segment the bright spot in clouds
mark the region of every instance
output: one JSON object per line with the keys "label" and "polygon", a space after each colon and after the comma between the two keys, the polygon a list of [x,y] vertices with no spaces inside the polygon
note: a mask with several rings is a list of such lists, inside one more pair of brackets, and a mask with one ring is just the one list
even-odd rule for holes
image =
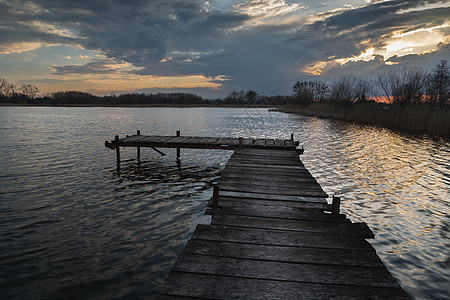
{"label": "bright spot in clouds", "polygon": [[42,92],[65,90],[78,90],[101,94],[117,92],[153,91],[170,92],[192,92],[208,97],[223,97],[233,90],[253,90],[270,95],[289,94],[292,82],[307,80],[312,76],[319,76],[327,82],[343,74],[372,74],[387,65],[414,62],[427,64],[428,70],[441,59],[449,59],[450,1],[422,0],[331,0],[325,1],[303,0],[242,0],[120,1],[112,0],[94,1],[0,0],[0,76],[15,84],[28,83],[37,85]]}
{"label": "bright spot in clouds", "polygon": [[[385,40],[385,46],[377,49],[373,47],[368,48],[363,52],[358,55],[354,55],[350,57],[336,59],[333,61],[321,61],[303,68],[301,71],[305,74],[317,76],[323,74],[324,70],[335,62],[344,65],[350,62],[354,62],[363,61],[367,62],[375,59],[376,55],[379,55],[383,57],[387,65],[397,64],[397,62],[393,62],[387,61],[393,57],[400,57],[413,54],[421,55],[434,52],[438,49],[438,45],[446,42],[446,36],[441,30],[450,27],[448,24],[428,28],[423,28],[411,31],[399,33],[394,33],[389,39]],[[334,58],[332,55],[329,59]]]}

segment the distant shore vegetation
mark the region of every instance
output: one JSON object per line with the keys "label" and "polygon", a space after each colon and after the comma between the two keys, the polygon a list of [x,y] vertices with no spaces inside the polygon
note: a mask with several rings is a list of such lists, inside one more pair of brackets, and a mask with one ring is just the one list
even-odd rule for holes
{"label": "distant shore vegetation", "polygon": [[367,124],[375,124],[397,130],[401,130],[416,134],[427,134],[431,136],[450,137],[450,106],[449,97],[450,85],[449,66],[447,60],[441,60],[429,73],[420,66],[415,64],[390,68],[369,78],[363,78],[355,76],[340,76],[330,83],[318,80],[297,82],[293,84],[292,93],[287,96],[268,96],[252,91],[233,91],[224,98],[208,99],[189,93],[130,93],[106,96],[97,96],[90,93],[75,91],[62,91],[39,96],[39,87],[27,83],[19,86],[9,83],[5,78],[0,78],[0,105],[78,106],[241,106],[257,106],[276,107],[280,111],[327,118],[331,118]]}
{"label": "distant shore vegetation", "polygon": [[377,74],[371,78],[362,78],[354,76],[341,76],[330,84],[320,81],[312,81],[296,82],[293,86],[292,100],[290,105],[280,108],[280,111],[298,113],[313,116],[338,119],[366,124],[374,124],[397,130],[401,130],[416,134],[426,134],[439,137],[450,137],[450,104],[449,99],[450,85],[449,66],[446,60],[442,60],[435,66],[431,72],[426,72],[420,65],[413,64],[392,68],[387,71]]}
{"label": "distant shore vegetation", "polygon": [[69,106],[202,106],[215,105],[238,106],[266,106],[270,107],[284,105],[292,102],[292,96],[263,96],[252,90],[246,91],[233,91],[226,98],[209,99],[205,99],[197,95],[186,93],[128,93],[117,95],[97,96],[90,93],[78,91],[63,91],[45,94],[38,97],[39,88],[29,84],[25,84],[19,87],[9,83],[6,79],[0,78],[0,104],[7,105]]}

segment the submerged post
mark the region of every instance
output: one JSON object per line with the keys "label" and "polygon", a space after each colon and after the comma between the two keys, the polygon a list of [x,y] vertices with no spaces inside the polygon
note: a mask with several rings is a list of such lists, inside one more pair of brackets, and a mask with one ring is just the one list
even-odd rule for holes
{"label": "submerged post", "polygon": [[218,185],[215,185],[213,188],[212,206],[213,209],[218,209],[219,193],[219,189]]}
{"label": "submerged post", "polygon": [[[180,148],[177,148],[177,159],[181,158],[180,157]],[[180,130],[176,131],[176,136],[179,137],[180,137]]]}
{"label": "submerged post", "polygon": [[[137,147],[137,158],[139,162],[140,159],[140,147]],[[140,130],[137,130],[137,134],[139,137],[140,133]]]}
{"label": "submerged post", "polygon": [[333,196],[332,199],[332,216],[333,218],[337,218],[339,216],[340,210],[340,197]]}
{"label": "submerged post", "polygon": [[115,142],[116,154],[117,162],[117,166],[120,166],[120,156],[119,139],[119,135],[116,135],[115,138]]}

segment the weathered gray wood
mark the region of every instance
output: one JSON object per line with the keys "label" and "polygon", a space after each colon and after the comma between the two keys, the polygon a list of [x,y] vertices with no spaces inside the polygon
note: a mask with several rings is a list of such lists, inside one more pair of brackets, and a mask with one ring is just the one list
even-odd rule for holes
{"label": "weathered gray wood", "polygon": [[253,186],[239,185],[231,184],[233,185],[219,183],[219,185],[222,190],[239,192],[240,191],[247,193],[252,193],[269,194],[277,196],[285,195],[296,196],[300,196],[323,197],[327,197],[327,194],[323,192],[320,186],[316,187],[307,187],[303,190],[300,185],[297,189],[278,188],[269,186],[267,187],[259,187],[255,185]]}
{"label": "weathered gray wood", "polygon": [[277,189],[290,189],[292,190],[301,189],[318,190],[323,191],[321,187],[317,182],[311,181],[306,181],[306,178],[303,178],[303,181],[288,181],[284,182],[280,180],[270,182],[270,177],[262,177],[263,180],[255,180],[253,181],[249,179],[245,178],[238,179],[227,177],[221,179],[221,185],[230,185],[252,187],[258,188],[266,190]]}
{"label": "weathered gray wood", "polygon": [[255,146],[264,146],[266,142],[266,139],[256,139],[254,143]]}
{"label": "weathered gray wood", "polygon": [[227,276],[209,275],[194,273],[173,272],[167,281],[164,290],[163,299],[180,299],[178,298],[172,298],[171,295],[185,297],[195,297],[209,299],[271,299],[341,299],[410,299],[401,288],[389,288],[345,285],[323,284],[316,284],[300,282],[239,278],[231,276]]}
{"label": "weathered gray wood", "polygon": [[254,158],[238,156],[240,157],[233,157],[230,159],[234,162],[238,162],[241,164],[247,164],[262,165],[262,167],[267,167],[267,165],[278,165],[295,166],[299,166],[304,168],[304,165],[298,160],[299,159],[295,160],[289,158],[283,159],[277,159],[261,157]]}
{"label": "weathered gray wood", "polygon": [[174,271],[215,275],[232,276],[244,278],[262,279],[327,284],[350,285],[357,285],[379,287],[387,287],[398,288],[400,287],[385,268],[371,268],[327,265],[305,264],[298,263],[276,262],[260,260],[253,260],[234,258],[202,256],[183,253],[178,258],[173,267]]}
{"label": "weathered gray wood", "polygon": [[287,231],[250,228],[243,229],[238,227],[234,227],[217,225],[206,225],[198,224],[194,233],[192,239],[214,240],[218,241],[237,242],[253,244],[289,246],[318,248],[337,249],[364,250],[372,250],[371,245],[362,237],[337,236],[333,234]]}
{"label": "weathered gray wood", "polygon": [[294,141],[292,140],[285,140],[285,145],[288,147],[294,147],[296,146]]}
{"label": "weathered gray wood", "polygon": [[[239,149],[235,151],[235,154],[238,155],[250,156],[277,157],[284,158],[289,157],[294,159],[298,159],[298,156],[295,151],[289,151],[281,150],[266,148],[251,148],[247,149]],[[260,146],[265,144],[265,139],[260,139],[255,141],[253,145]],[[259,144],[257,145],[257,141],[259,141]]]}
{"label": "weathered gray wood", "polygon": [[306,196],[279,195],[266,194],[262,193],[242,192],[233,191],[225,190],[221,190],[220,197],[229,197],[242,198],[255,199],[278,200],[295,201],[312,202],[327,203],[325,199],[327,197],[318,197],[314,196],[310,197]]}
{"label": "weathered gray wood", "polygon": [[252,138],[245,138],[243,142],[242,146],[246,146],[253,145],[254,141],[254,139]]}
{"label": "weathered gray wood", "polygon": [[338,218],[333,218],[331,214],[323,213],[323,211],[317,211],[317,214],[312,214],[311,210],[302,208],[302,204],[297,208],[278,206],[268,206],[260,207],[253,205],[242,204],[236,207],[224,206],[221,205],[219,196],[219,210],[206,210],[206,213],[211,215],[216,214],[238,215],[247,216],[252,216],[272,218],[280,218],[296,220],[305,220],[323,222],[351,222],[341,213]]}
{"label": "weathered gray wood", "polygon": [[[269,209],[266,207],[277,206],[282,206],[294,208],[303,211],[314,210],[331,211],[331,205],[323,202],[322,203],[323,199],[318,199],[313,202],[277,200],[273,200],[249,198],[239,198],[225,197],[220,197],[221,208],[228,207],[238,209],[244,205],[255,205],[255,207],[259,207],[265,209]],[[212,207],[210,201],[207,206]]]}
{"label": "weathered gray wood", "polygon": [[230,160],[227,165],[236,165],[240,167],[246,167],[258,169],[278,170],[282,170],[287,172],[291,170],[295,171],[296,170],[305,170],[305,167],[301,165],[286,165],[266,164],[262,165],[262,164],[247,163],[243,163],[230,159]]}
{"label": "weathered gray wood", "polygon": [[220,137],[222,138],[220,138],[213,144],[219,146],[224,145],[228,146],[228,145],[232,139],[233,138]]}
{"label": "weathered gray wood", "polygon": [[275,139],[275,146],[278,147],[284,147],[285,145],[284,140],[279,139]]}
{"label": "weathered gray wood", "polygon": [[271,229],[304,232],[327,233],[336,235],[353,236],[357,236],[367,238],[375,238],[372,232],[368,227],[366,223],[340,223],[336,224],[328,223],[321,223],[306,221],[262,218],[262,217],[243,216],[223,215],[218,214],[213,216],[211,223],[211,225],[218,225],[248,228]]}
{"label": "weathered gray wood", "polygon": [[275,143],[275,140],[273,139],[266,139],[265,147],[271,148],[274,147]]}
{"label": "weathered gray wood", "polygon": [[312,183],[318,184],[315,178],[308,176],[296,176],[282,175],[278,176],[267,174],[260,174],[260,176],[252,174],[252,175],[248,174],[244,174],[236,172],[223,172],[220,178],[220,181],[233,181],[244,182],[242,181],[252,182],[258,185],[263,184],[270,185],[268,184],[275,183],[275,184],[284,183],[292,187],[299,185],[299,184]]}
{"label": "weathered gray wood", "polygon": [[135,142],[143,139],[146,136],[138,135],[132,135],[134,136],[129,136],[125,138],[121,139],[119,139],[119,141],[128,142]]}
{"label": "weathered gray wood", "polygon": [[219,241],[210,241],[193,239],[188,241],[183,251],[185,253],[190,254],[237,258],[246,259],[255,259],[273,261],[300,263],[306,263],[326,265],[357,266],[361,267],[384,268],[384,265],[373,249],[367,251],[317,248],[267,245],[260,245]]}
{"label": "weathered gray wood", "polygon": [[311,174],[306,169],[302,170],[289,170],[287,173],[286,170],[275,170],[273,169],[269,170],[262,168],[257,168],[259,169],[253,168],[244,167],[237,165],[227,165],[225,169],[222,173],[222,175],[226,175],[230,174],[242,176],[243,175],[257,176],[259,175],[265,177],[271,176],[282,177],[308,178],[311,178]]}

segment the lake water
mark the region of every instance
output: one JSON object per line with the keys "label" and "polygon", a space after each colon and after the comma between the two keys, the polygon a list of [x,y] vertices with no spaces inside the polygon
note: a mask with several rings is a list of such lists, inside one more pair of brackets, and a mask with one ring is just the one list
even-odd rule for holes
{"label": "lake water", "polygon": [[340,195],[343,199],[342,210],[354,221],[366,221],[377,237],[370,241],[390,271],[413,299],[443,299],[449,297],[450,268],[450,141],[411,136],[384,129],[269,111],[262,108],[84,108],[0,107],[0,299],[13,299],[110,298],[151,299],[157,295],[173,263],[198,223],[208,223],[210,218],[203,214],[214,185],[232,152],[217,150],[182,150],[180,166],[176,161],[175,149],[162,149],[168,155],[163,157],[150,149],[141,149],[141,164],[137,164],[135,149],[122,149],[122,169],[119,177],[115,167],[115,152],[104,147],[104,141],[113,139],[115,134],[132,135],[139,129],[142,134],[174,135],[179,129],[182,135],[289,138],[292,132],[306,150],[301,159],[327,193]]}

